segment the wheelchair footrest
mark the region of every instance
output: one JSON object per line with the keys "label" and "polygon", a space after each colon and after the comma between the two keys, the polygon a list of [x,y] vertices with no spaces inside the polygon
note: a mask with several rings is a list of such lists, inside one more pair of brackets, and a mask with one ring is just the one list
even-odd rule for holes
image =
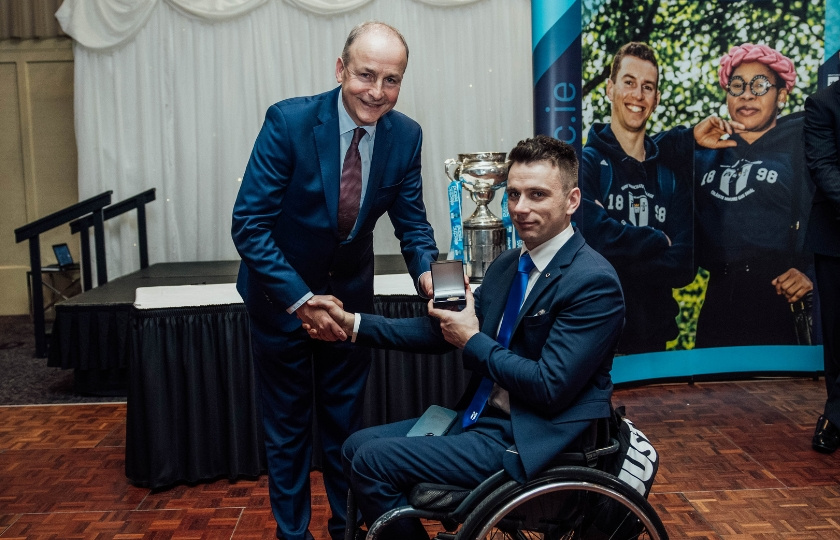
{"label": "wheelchair footrest", "polygon": [[413,507],[436,511],[443,510],[454,510],[469,495],[472,490],[467,488],[449,485],[428,483],[416,484],[409,494],[408,501]]}

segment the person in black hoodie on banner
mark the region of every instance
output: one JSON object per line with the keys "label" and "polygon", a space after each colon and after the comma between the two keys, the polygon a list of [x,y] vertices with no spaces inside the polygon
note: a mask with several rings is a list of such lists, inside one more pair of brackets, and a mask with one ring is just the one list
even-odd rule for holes
{"label": "person in black hoodie on banner", "polygon": [[676,319],[679,307],[673,295],[673,289],[685,286],[694,280],[692,214],[692,161],[696,142],[711,148],[721,148],[734,144],[720,138],[725,133],[732,133],[732,126],[716,117],[710,117],[693,128],[680,127],[652,136],[646,134],[647,122],[660,101],[658,64],[653,49],[645,43],[631,42],[621,47],[614,57],[606,91],[611,104],[611,120],[609,124],[595,123],[590,129],[582,155],[580,171],[581,204],[573,219],[590,245],[600,253],[615,267],[620,279],[626,302],[626,324],[617,348],[618,354],[632,354],[665,350],[667,342],[678,337]]}
{"label": "person in black hoodie on banner", "polygon": [[804,237],[813,191],[804,160],[802,140],[803,119],[801,115],[779,116],[796,81],[796,73],[791,60],[769,46],[746,43],[732,48],[720,59],[719,84],[726,92],[726,102],[730,117],[745,127],[729,139],[737,144],[723,150],[699,150],[695,157],[695,197],[698,264],[710,273],[705,300],[697,323],[696,347],[798,344],[790,304],[798,301],[814,288],[807,274],[814,258],[804,248]]}

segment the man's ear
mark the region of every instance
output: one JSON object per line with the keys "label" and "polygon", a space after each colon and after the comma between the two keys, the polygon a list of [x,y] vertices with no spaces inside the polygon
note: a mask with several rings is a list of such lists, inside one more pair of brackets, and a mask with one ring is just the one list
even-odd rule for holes
{"label": "man's ear", "polygon": [[569,191],[568,199],[568,203],[567,215],[572,215],[576,211],[580,204],[581,200],[581,192],[578,186]]}
{"label": "man's ear", "polygon": [[661,93],[661,92],[657,90],[655,103],[653,109],[654,110],[657,108],[660,103]]}
{"label": "man's ear", "polygon": [[343,82],[343,77],[344,65],[340,56],[336,62],[335,74],[336,80],[339,84]]}
{"label": "man's ear", "polygon": [[607,80],[606,95],[607,99],[611,102],[613,101],[614,85],[614,81],[613,83],[612,79],[608,78]]}

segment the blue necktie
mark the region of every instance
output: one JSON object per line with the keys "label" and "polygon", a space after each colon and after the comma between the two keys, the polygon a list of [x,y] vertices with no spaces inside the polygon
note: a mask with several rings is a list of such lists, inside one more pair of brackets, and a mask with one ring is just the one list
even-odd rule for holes
{"label": "blue necktie", "polygon": [[[520,257],[517,273],[511,286],[497,338],[497,342],[503,346],[508,347],[513,329],[521,306],[523,302],[530,272],[535,266],[527,252]],[[465,428],[475,423],[486,405],[494,384],[492,380],[484,376],[462,420],[462,424]]]}

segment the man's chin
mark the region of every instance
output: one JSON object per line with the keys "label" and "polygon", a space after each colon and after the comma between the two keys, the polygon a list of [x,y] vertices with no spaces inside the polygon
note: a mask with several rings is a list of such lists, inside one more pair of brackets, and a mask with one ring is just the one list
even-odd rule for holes
{"label": "man's chin", "polygon": [[373,125],[377,123],[379,119],[387,113],[391,108],[379,107],[363,107],[362,114],[359,115],[359,119],[365,123],[362,125]]}
{"label": "man's chin", "polygon": [[646,124],[648,120],[647,118],[642,120],[628,125],[629,130],[633,132],[644,132],[646,129]]}
{"label": "man's chin", "polygon": [[624,128],[627,132],[631,133],[635,133],[644,132],[646,129],[647,118],[641,120],[630,121],[626,120],[615,125],[619,125]]}

